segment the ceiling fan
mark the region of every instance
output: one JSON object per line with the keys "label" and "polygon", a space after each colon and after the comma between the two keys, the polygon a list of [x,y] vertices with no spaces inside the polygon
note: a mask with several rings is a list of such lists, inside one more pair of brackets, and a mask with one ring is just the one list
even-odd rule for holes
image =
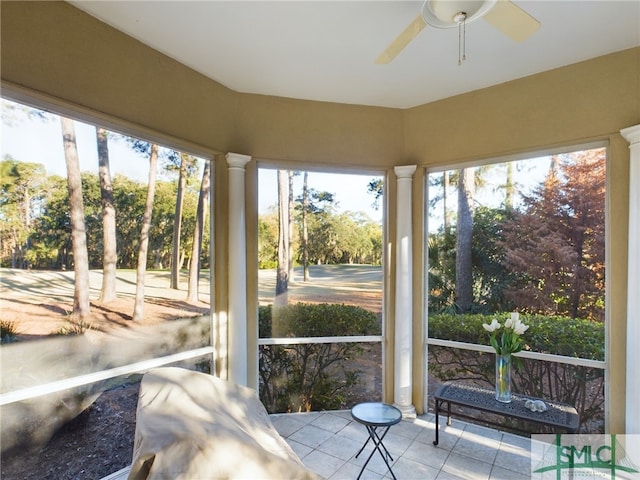
{"label": "ceiling fan", "polygon": [[415,18],[400,34],[376,59],[377,64],[388,64],[428,25],[437,28],[458,28],[481,17],[516,42],[522,42],[532,35],[540,26],[540,22],[509,0],[425,0],[422,10]]}

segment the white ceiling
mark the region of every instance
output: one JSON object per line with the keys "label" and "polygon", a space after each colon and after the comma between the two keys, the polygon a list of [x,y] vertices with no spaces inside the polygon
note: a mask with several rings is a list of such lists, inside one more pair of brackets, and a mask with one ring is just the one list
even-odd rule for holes
{"label": "white ceiling", "polygon": [[391,64],[377,66],[375,59],[421,10],[422,2],[390,1],[114,1],[76,0],[69,2],[88,13],[235,91],[332,102],[407,108],[640,45],[640,0],[613,1],[543,0],[514,2],[541,22],[541,28],[521,45],[514,42],[482,19],[466,25],[466,61],[458,67],[458,29],[438,29],[427,26]]}

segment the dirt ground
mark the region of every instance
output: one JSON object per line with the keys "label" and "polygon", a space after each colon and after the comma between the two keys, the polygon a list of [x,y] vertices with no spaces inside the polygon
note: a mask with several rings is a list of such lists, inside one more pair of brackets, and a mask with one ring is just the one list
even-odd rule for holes
{"label": "dirt ground", "polygon": [[131,464],[139,384],[132,384],[113,389],[103,393],[95,403],[57,432],[45,446],[28,451],[12,452],[2,457],[1,470],[1,478],[8,480],[98,480]]}
{"label": "dirt ground", "polygon": [[[97,480],[129,465],[132,457],[136,410],[139,385],[135,383],[122,386],[106,391],[87,409],[57,432],[45,446],[26,450],[6,452],[0,459],[0,478],[4,480]],[[73,327],[68,320],[71,307],[69,300],[69,286],[59,290],[60,272],[51,273],[52,277],[43,279],[39,276],[25,279],[23,274],[14,276],[12,272],[3,271],[0,308],[2,321],[15,321],[20,341],[41,338],[59,330]],[[180,317],[201,315],[209,310],[208,295],[200,295],[206,299],[193,306],[181,300],[186,292],[164,290],[160,292],[151,287],[145,303],[145,325]],[[94,330],[108,332],[120,328],[132,328],[130,320],[133,309],[133,297],[130,291],[122,294],[118,300],[107,305],[92,302],[92,316],[87,322]],[[373,288],[349,288],[338,302],[359,305],[377,312],[381,312],[381,294]],[[290,302],[301,301],[317,303],[337,301],[334,296],[300,285],[292,290]],[[381,352],[371,351],[370,366],[380,370]],[[92,278],[93,292],[99,291],[99,278]],[[381,375],[375,374],[374,384],[381,389]],[[318,274],[314,287],[319,288],[324,279]],[[366,383],[371,387],[371,377]]]}
{"label": "dirt ground", "polygon": [[[44,447],[25,450],[7,452],[0,459],[0,478],[4,480],[62,480],[99,479],[129,465],[132,457],[139,384],[135,383],[106,391],[88,408],[72,421],[62,427]],[[71,328],[66,314],[70,306],[64,302],[35,304],[6,299],[2,300],[2,319],[16,322],[21,341],[43,337],[61,328]],[[95,330],[108,331],[117,328],[131,328],[129,322],[134,300],[125,298],[109,304],[107,308],[96,303],[92,303],[92,315],[88,322]],[[142,324],[159,322],[178,317],[202,314],[208,310],[208,304],[189,305],[177,300],[152,299],[145,304],[145,318],[151,319]]]}

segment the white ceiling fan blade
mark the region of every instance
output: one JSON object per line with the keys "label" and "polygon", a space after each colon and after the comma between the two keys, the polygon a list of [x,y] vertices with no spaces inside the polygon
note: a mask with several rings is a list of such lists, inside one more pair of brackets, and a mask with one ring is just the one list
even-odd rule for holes
{"label": "white ceiling fan blade", "polygon": [[415,17],[415,18],[385,50],[377,58],[375,62],[377,64],[388,64],[419,34],[426,25],[421,13]]}
{"label": "white ceiling fan blade", "polygon": [[499,0],[483,17],[486,21],[516,42],[522,42],[531,36],[540,26],[540,22],[509,0]]}

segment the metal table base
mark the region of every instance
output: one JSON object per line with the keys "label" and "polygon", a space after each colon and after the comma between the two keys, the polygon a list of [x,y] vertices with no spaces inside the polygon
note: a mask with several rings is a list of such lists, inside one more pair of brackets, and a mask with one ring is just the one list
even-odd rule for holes
{"label": "metal table base", "polygon": [[[374,444],[374,448],[365,462],[357,478],[359,480],[367,465],[377,450],[380,454],[394,480],[396,480],[396,478],[389,463],[389,460],[393,461],[392,456],[384,445],[383,440],[391,426],[380,427],[365,425],[369,433],[369,437],[355,456],[357,458],[364,449],[371,439]],[[377,432],[378,428],[383,429],[382,435],[379,437]],[[379,448],[382,447],[382,450]]]}

